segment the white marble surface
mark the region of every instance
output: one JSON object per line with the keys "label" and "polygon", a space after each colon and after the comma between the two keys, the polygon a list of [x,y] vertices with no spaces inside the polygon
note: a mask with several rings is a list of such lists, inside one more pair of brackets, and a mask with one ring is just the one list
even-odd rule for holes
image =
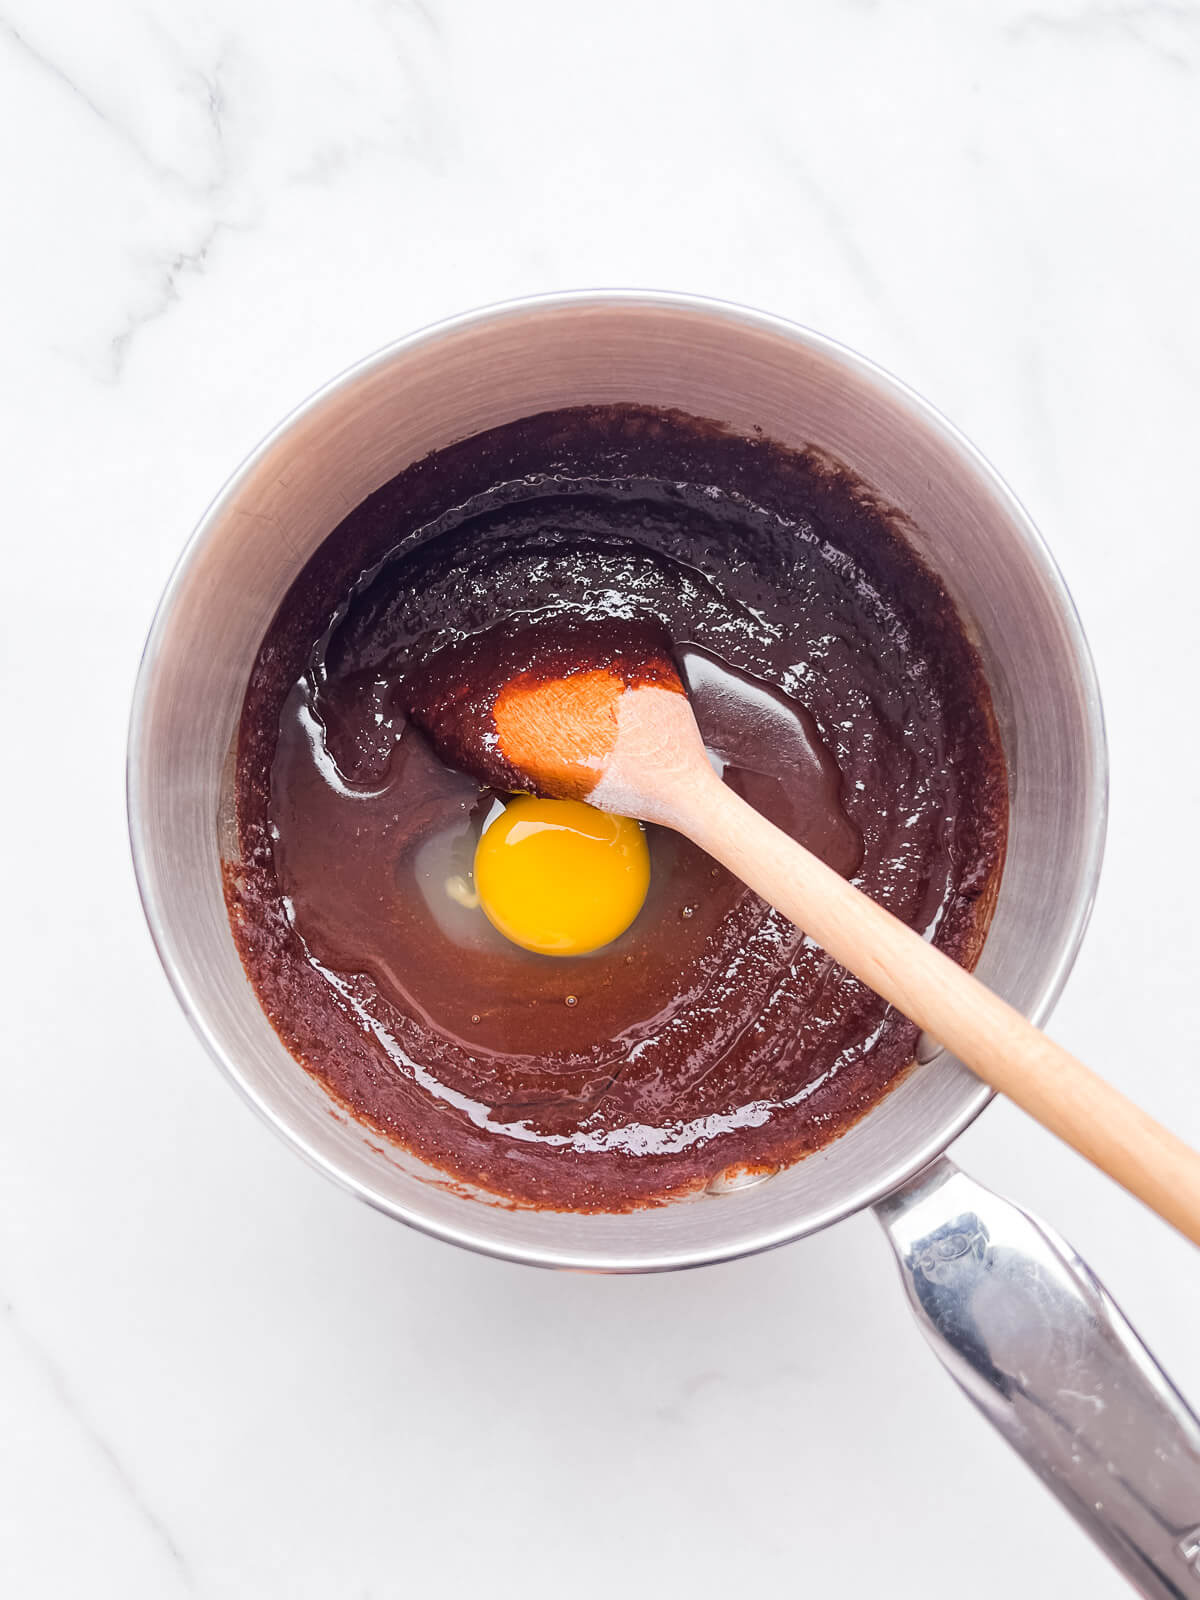
{"label": "white marble surface", "polygon": [[[0,1593],[16,1597],[259,1597],[729,1595],[745,1589],[819,1595],[1119,1596],[1125,1587],[945,1380],[909,1322],[877,1226],[865,1216],[773,1256],[677,1277],[631,1280],[545,1275],[452,1252],[355,1205],[278,1145],[222,1084],[176,1009],[143,930],[124,839],[122,769],[127,698],[156,596],[189,529],[233,464],[296,399],[371,347],[442,314],[514,293],[601,282],[694,289],[782,311],[858,346],[927,392],[989,452],[1041,521],[1074,587],[1096,650],[1113,739],[1112,839],[1094,926],[1055,1025],[1059,1037],[1195,1140],[1200,1140],[1197,865],[1171,842],[1200,828],[1195,702],[1200,380],[1200,7],[1195,0],[857,0],[570,4],[567,0],[0,0],[0,287],[3,291],[5,902],[0,930],[6,995],[0,1128]],[[958,1145],[959,1160],[1054,1221],[1090,1258],[1183,1387],[1200,1397],[1200,1257],[1016,1112],[995,1106]]]}

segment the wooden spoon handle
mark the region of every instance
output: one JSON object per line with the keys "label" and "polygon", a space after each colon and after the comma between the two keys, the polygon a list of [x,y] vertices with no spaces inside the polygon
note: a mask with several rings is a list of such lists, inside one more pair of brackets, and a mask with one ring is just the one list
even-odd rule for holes
{"label": "wooden spoon handle", "polygon": [[711,782],[693,775],[685,793],[681,785],[671,797],[675,825],[795,923],[835,959],[942,1044],[986,1082],[1010,1098],[1193,1241],[1200,1245],[1200,1156],[935,947],[782,832],[712,775]]}

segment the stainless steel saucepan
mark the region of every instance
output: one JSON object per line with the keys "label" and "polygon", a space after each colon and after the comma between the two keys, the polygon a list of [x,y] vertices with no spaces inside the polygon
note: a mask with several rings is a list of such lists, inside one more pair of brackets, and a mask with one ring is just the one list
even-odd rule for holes
{"label": "stainless steel saucepan", "polygon": [[872,1205],[892,1242],[915,1316],[949,1372],[1145,1596],[1200,1597],[1200,1424],[1083,1262],[1047,1228],[963,1175],[942,1153],[988,1102],[989,1091],[945,1053],[921,1066],[836,1143],[765,1182],[628,1215],[591,1216],[511,1210],[434,1182],[417,1159],[381,1151],[361,1127],[330,1116],[328,1096],[281,1045],[249,986],[228,931],[220,859],[237,851],[229,816],[233,744],[247,676],[266,627],[299,569],[346,512],[413,460],[464,436],[552,407],[622,401],[670,407],[839,457],[908,517],[978,643],[989,678],[1011,773],[1011,832],[999,903],[978,971],[984,981],[1039,1023],[1061,991],[1086,925],[1101,860],[1106,804],[1106,756],[1099,696],[1084,633],[1054,562],[1021,505],[971,445],[914,392],[831,340],[764,314],[695,298],[624,291],[563,294],[481,310],[402,340],[353,368],[300,407],[248,458],[204,517],[169,583],[151,630],[135,695],[129,749],[129,813],[134,859],[150,930],[180,1002],[217,1063],[262,1116],[315,1166],[382,1211],[450,1242],[529,1264],[619,1273],[692,1267],[788,1243]]}

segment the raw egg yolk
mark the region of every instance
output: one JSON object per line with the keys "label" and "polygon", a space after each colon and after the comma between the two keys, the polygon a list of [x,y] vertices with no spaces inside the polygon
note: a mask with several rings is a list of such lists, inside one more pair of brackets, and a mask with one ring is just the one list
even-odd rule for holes
{"label": "raw egg yolk", "polygon": [[561,957],[587,954],[614,940],[631,925],[643,905],[649,885],[649,856],[644,832],[637,821],[604,813],[582,802],[518,797],[487,827],[479,841],[474,860],[475,887],[483,910],[494,926],[513,943],[534,952]]}

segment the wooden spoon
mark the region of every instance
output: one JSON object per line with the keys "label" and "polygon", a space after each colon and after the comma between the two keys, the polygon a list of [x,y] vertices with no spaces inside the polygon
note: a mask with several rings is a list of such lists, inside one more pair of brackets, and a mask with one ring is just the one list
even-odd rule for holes
{"label": "wooden spoon", "polygon": [[1200,1156],[925,939],[852,885],[746,803],[717,777],[707,757],[686,692],[667,650],[643,629],[590,636],[585,627],[539,651],[528,633],[501,648],[467,651],[457,672],[430,675],[430,687],[409,706],[449,761],[505,788],[527,788],[550,797],[582,799],[603,810],[669,826],[688,837],[789,918],[828,953],[972,1069],[1196,1243],[1200,1244]]}

